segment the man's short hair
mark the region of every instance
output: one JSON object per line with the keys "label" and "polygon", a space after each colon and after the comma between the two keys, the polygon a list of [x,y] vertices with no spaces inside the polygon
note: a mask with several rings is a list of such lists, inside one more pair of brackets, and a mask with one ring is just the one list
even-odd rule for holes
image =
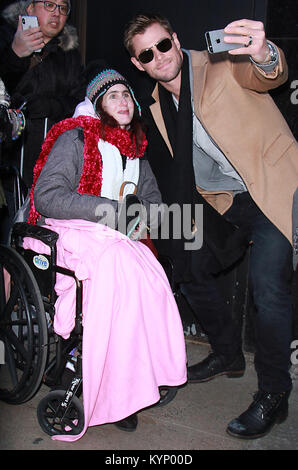
{"label": "man's short hair", "polygon": [[160,24],[171,36],[173,33],[173,29],[169,21],[165,18],[157,14],[146,13],[142,13],[136,15],[133,19],[129,21],[125,28],[124,35],[124,47],[129,51],[130,56],[134,56],[135,54],[132,44],[132,40],[135,35],[140,34],[144,34],[148,27],[156,23]]}
{"label": "man's short hair", "polygon": [[24,3],[24,7],[26,8],[34,1],[32,0],[28,0],[23,2]]}
{"label": "man's short hair", "polygon": [[[23,4],[24,9],[26,10],[27,7],[32,3],[34,3],[34,0],[27,0],[22,2]],[[71,5],[71,1],[69,0],[65,0],[65,2],[69,4],[70,7]]]}

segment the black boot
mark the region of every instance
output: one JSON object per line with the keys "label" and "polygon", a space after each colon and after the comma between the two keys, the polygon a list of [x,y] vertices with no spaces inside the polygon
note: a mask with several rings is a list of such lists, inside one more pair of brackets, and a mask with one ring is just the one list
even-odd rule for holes
{"label": "black boot", "polygon": [[138,418],[136,413],[135,413],[119,421],[114,423],[116,425],[115,426],[124,431],[131,432],[135,431],[137,427],[138,422]]}
{"label": "black boot", "polygon": [[196,383],[208,381],[220,375],[226,375],[231,378],[239,377],[243,376],[245,369],[245,360],[244,356],[242,352],[237,355],[232,361],[225,358],[225,356],[218,355],[212,352],[202,361],[192,366],[188,367],[188,383]]}
{"label": "black boot", "polygon": [[270,431],[274,424],[279,424],[287,419],[288,411],[288,399],[290,392],[270,393],[271,392],[258,391],[254,396],[254,400],[248,409],[237,418],[230,422],[227,428],[227,433],[235,437],[245,439],[252,439],[262,437]]}

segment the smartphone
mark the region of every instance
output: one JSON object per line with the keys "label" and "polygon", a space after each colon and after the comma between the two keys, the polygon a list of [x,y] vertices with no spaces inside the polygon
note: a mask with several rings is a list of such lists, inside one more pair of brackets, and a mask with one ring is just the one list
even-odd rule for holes
{"label": "smartphone", "polygon": [[37,17],[35,16],[24,16],[24,14],[21,18],[22,25],[22,29],[25,30],[26,30],[30,28],[34,28],[39,26]]}
{"label": "smartphone", "polygon": [[[22,29],[25,30],[29,30],[27,29],[38,27],[39,25],[38,20],[36,16],[29,16],[23,15],[21,18],[22,25]],[[41,52],[41,49],[39,49],[34,52]]]}
{"label": "smartphone", "polygon": [[238,43],[225,43],[224,40],[224,36],[230,36],[241,37],[241,35],[236,35],[228,34],[224,32],[224,28],[219,30],[207,31],[205,34],[205,38],[207,45],[208,52],[213,54],[214,53],[222,52],[243,47],[243,45]]}

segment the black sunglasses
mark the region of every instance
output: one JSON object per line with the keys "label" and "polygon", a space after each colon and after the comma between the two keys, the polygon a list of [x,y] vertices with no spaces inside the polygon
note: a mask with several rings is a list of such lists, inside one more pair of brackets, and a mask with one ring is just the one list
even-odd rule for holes
{"label": "black sunglasses", "polygon": [[153,48],[156,47],[160,52],[165,53],[169,51],[172,47],[172,38],[164,38],[155,44],[151,47],[141,52],[138,57],[138,61],[144,64],[146,64],[152,61],[154,57]]}

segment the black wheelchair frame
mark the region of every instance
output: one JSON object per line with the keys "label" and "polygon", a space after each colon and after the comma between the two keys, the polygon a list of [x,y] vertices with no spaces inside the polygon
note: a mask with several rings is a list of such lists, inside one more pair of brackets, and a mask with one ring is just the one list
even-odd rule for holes
{"label": "black wheelchair frame", "polygon": [[[78,280],[73,272],[57,265],[56,245],[58,234],[46,228],[19,222],[12,227],[11,247],[0,246],[1,284],[1,293],[0,339],[4,344],[12,384],[10,388],[0,388],[0,399],[12,404],[24,403],[33,397],[43,382],[53,389],[40,403],[37,410],[38,420],[43,430],[50,435],[59,434],[79,434],[84,426],[84,416],[81,401],[76,396],[81,392],[82,374],[82,299],[83,291],[82,282]],[[76,284],[76,313],[75,326],[68,340],[64,340],[53,332],[56,295],[54,287],[57,273],[73,277]],[[23,250],[21,241],[25,237],[34,238],[43,242],[50,248],[50,256],[44,255],[48,262],[48,269],[39,271],[32,259],[39,254],[31,250]],[[66,363],[71,358],[70,353],[76,349],[76,366],[75,373],[65,377]],[[10,277],[10,290],[9,297],[5,298],[4,269]]]}

